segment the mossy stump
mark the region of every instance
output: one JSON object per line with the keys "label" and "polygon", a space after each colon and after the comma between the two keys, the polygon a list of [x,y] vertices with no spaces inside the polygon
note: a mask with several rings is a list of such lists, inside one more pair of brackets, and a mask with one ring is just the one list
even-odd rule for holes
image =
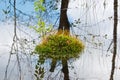
{"label": "mossy stump", "polygon": [[71,58],[75,58],[79,57],[80,53],[83,51],[84,47],[84,45],[81,40],[80,40],[73,36],[61,34],[51,34],[53,35],[49,35],[43,38],[42,42],[38,45],[36,46],[35,51],[40,55],[45,57],[46,58],[50,58],[60,60],[58,59],[62,60],[65,59],[67,60]]}

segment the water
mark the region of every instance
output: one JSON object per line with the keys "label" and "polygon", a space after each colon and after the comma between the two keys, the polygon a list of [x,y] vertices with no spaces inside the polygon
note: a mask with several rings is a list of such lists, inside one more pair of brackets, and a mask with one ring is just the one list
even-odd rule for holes
{"label": "water", "polygon": [[[95,46],[94,43],[92,45],[86,41],[85,43],[86,47],[84,52],[83,53],[79,58],[74,61],[72,60],[68,61],[69,63],[69,75],[71,80],[108,80],[109,78],[111,67],[111,60],[112,54],[109,50],[107,53],[107,49],[110,43],[111,37],[107,39],[101,38],[98,37],[98,38],[94,39],[96,40],[95,42],[97,42],[97,40],[95,39],[99,39],[98,40],[101,39],[103,43],[103,45],[99,47],[100,46]],[[4,28],[3,26],[2,28],[3,24],[2,22],[1,27],[2,27],[0,35],[1,39],[0,40],[1,45],[0,50],[1,54],[0,52],[0,75],[1,79],[0,80],[3,80],[5,75],[5,71],[9,57],[12,41],[13,34],[13,29],[11,29],[13,26],[13,24],[8,24],[10,25],[4,24]],[[29,79],[33,80],[34,78],[34,74],[35,66],[37,62],[38,58],[36,55],[30,55],[29,48],[27,51],[25,48],[26,53],[24,52],[23,52],[19,54],[21,63],[22,75],[22,79],[25,80]],[[9,80],[14,80],[19,79],[19,68],[17,64],[16,56],[14,53],[11,58],[11,61],[8,70],[8,76]],[[115,80],[119,80],[119,72],[120,74],[119,65],[120,67],[119,60],[119,54],[116,61],[117,62],[115,76]],[[45,74],[47,75],[52,73],[50,72],[49,72],[51,60],[47,60],[44,65],[47,73]],[[25,38],[29,39],[27,40],[32,40],[32,38],[24,33],[23,32],[19,32],[18,34],[19,34],[21,40]],[[55,72],[52,75],[53,78],[51,78],[52,80],[55,76],[54,75],[58,73],[62,67],[60,64],[57,68],[56,66]],[[34,31],[32,35],[31,33],[31,36],[34,36],[38,44],[39,41],[38,38],[36,37]],[[32,46],[30,47],[29,45],[30,49],[31,48],[35,46],[31,43],[27,44]],[[56,79],[55,80],[57,80],[57,78],[61,78],[58,76],[62,75],[63,76],[60,72]],[[32,31],[27,28],[26,27],[27,32],[32,32]],[[92,42],[92,39],[93,38],[89,37],[91,40]],[[28,46],[24,46],[24,47],[28,47]],[[25,45],[24,43],[23,45]],[[24,34],[24,37],[23,35]],[[36,35],[37,36],[37,33]],[[119,50],[119,47],[118,48]]]}
{"label": "water", "polygon": [[[105,10],[102,4],[104,0],[97,2],[98,0],[94,0],[94,4],[91,0],[87,1],[91,4],[86,4],[91,8],[86,8],[84,3],[86,2],[84,1],[79,1],[77,0],[74,2],[80,2],[76,4],[72,4],[73,2],[70,3],[70,8],[68,12],[69,18],[71,22],[74,22],[75,18],[77,20],[79,15],[81,22],[81,23],[77,25],[80,28],[75,27],[71,29],[74,30],[76,34],[81,35],[80,38],[84,42],[86,47],[84,51],[80,57],[78,59],[74,60],[70,60],[68,61],[69,71],[69,76],[71,80],[108,80],[109,78],[111,67],[112,52],[113,52],[112,46],[111,46],[109,51],[107,51],[108,48],[112,40],[113,18],[109,18],[114,15],[113,14],[112,6],[110,6],[114,3],[111,1],[106,0],[107,5]],[[16,54],[12,54],[10,60],[8,71],[8,80],[19,80],[21,75],[22,80],[31,80],[35,79],[34,72],[35,74],[35,67],[37,63],[38,59],[38,55],[34,55],[30,53],[34,50],[35,45],[39,43],[39,41],[38,34],[36,33],[32,30],[22,25],[21,26],[17,26],[17,33],[20,40],[17,42],[21,45],[18,45],[20,51],[18,51],[19,55],[20,65],[22,65],[19,68],[17,57],[16,59]],[[13,44],[13,23],[8,21],[4,23],[2,21],[0,24],[0,80],[4,80],[5,76],[6,67],[8,63],[10,53],[12,42]],[[50,67],[51,59],[49,59],[45,61],[45,63],[41,66],[45,68],[45,75],[44,79],[48,79],[49,76],[49,80],[59,80],[59,79],[63,80],[63,73],[61,73],[62,66],[60,61],[58,61],[57,65],[54,72],[53,73],[49,72]],[[120,65],[119,60],[120,62],[119,53],[116,60],[115,80],[119,80],[120,78]],[[118,27],[118,53],[120,52],[120,38],[119,33],[120,35],[120,30]],[[79,5],[83,5],[82,9],[81,7],[75,8]],[[36,44],[33,44],[33,40],[35,40]],[[19,69],[21,67],[21,74],[19,70]],[[28,43],[27,42],[27,45],[25,40],[26,38]],[[90,5],[94,5],[94,7],[92,6]]]}

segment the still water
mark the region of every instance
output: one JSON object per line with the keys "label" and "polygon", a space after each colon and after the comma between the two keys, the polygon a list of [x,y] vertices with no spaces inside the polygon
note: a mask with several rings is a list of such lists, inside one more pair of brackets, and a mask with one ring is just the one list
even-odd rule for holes
{"label": "still water", "polygon": [[[112,38],[111,39],[112,34],[105,32],[105,34],[108,34],[107,39],[103,38],[106,36],[104,34],[97,37],[93,38],[88,34],[87,38],[89,38],[89,42],[88,39],[83,39],[85,38],[81,36],[81,38],[84,42],[86,47],[84,51],[80,56],[78,59],[68,61],[69,71],[69,76],[71,80],[108,80],[109,78],[111,67],[112,47],[108,52],[107,50],[111,42]],[[35,71],[35,66],[37,63],[38,59],[38,55],[30,55],[33,50],[35,45],[32,44],[32,43],[33,38],[36,42],[37,45],[39,43],[39,39],[37,34],[32,30],[26,27],[21,27],[21,29],[27,31],[27,33],[33,33],[29,35],[26,35],[23,31],[19,31],[18,29],[18,34],[20,38],[21,43],[24,48],[21,47],[22,52],[21,50],[19,53],[20,62],[21,66],[21,74],[22,80],[31,80],[35,79],[34,73]],[[0,33],[0,38],[1,36],[0,43],[0,80],[3,80],[5,77],[6,66],[8,65],[8,62],[11,48],[13,35],[13,24],[8,24],[8,22],[4,23],[1,23],[0,28],[1,28]],[[61,70],[62,66],[60,61],[58,61],[57,66],[55,69],[55,72],[51,73],[52,72],[49,72],[50,67],[51,59],[49,59],[45,61],[45,63],[41,66],[44,66],[45,70],[45,75],[44,80],[55,80],[63,79],[63,72],[62,74],[60,70]],[[8,80],[19,80],[20,73],[19,72],[19,67],[17,61],[16,54],[12,54],[10,60],[7,76],[8,76]],[[120,66],[119,59],[120,61],[119,54],[117,56],[116,63],[116,65],[115,80],[119,80],[120,78]],[[24,41],[24,39],[26,39],[31,42],[30,42],[26,45]],[[118,39],[118,53],[119,53],[119,47],[120,49],[119,41]],[[100,42],[102,43],[101,46],[99,46]],[[48,75],[50,76],[49,79],[48,79]],[[27,48],[29,49],[24,49]],[[77,30],[76,31],[77,33]],[[91,42],[93,43],[90,43]]]}
{"label": "still water", "polygon": [[[113,13],[112,6],[111,6],[113,2],[108,2],[110,1],[106,0],[107,5],[105,10],[103,6],[102,7],[102,3],[104,0],[99,1],[99,4],[95,5],[90,0],[88,1],[92,4],[87,5],[89,6],[94,5],[92,8],[80,7],[75,7],[81,5],[85,6],[82,3],[86,2],[84,1],[80,2],[76,4],[72,4],[72,2],[69,4],[71,5],[68,12],[70,22],[73,22],[79,18],[80,18],[81,22],[81,23],[76,25],[78,26],[73,28],[70,30],[81,36],[79,38],[83,41],[85,45],[85,49],[83,53],[80,56],[80,57],[74,60],[72,59],[68,61],[69,76],[70,80],[108,80],[110,75],[111,66],[111,62],[113,49],[112,50],[113,43],[110,48],[109,50],[109,45],[111,44],[113,33],[112,35],[113,23]],[[6,78],[6,74],[5,74],[8,63],[9,61],[9,66],[7,70],[7,80],[20,80],[20,76],[21,76],[21,80],[34,80],[35,78],[34,74],[35,72],[35,67],[39,58],[38,59],[38,55],[31,54],[34,49],[35,45],[39,43],[40,42],[39,35],[29,28],[22,25],[17,26],[17,34],[19,38],[19,49],[18,54],[20,63],[20,67],[18,64],[18,60],[16,54],[12,54],[10,58],[10,54],[11,46],[13,42],[13,29],[13,25],[12,21],[6,21],[5,23],[1,22],[0,25],[0,80],[4,80]],[[43,65],[42,63],[42,67],[44,67],[44,80],[63,80],[63,74],[61,71],[62,68],[61,61],[58,61],[54,72],[52,73],[49,71],[50,67],[51,59],[47,59]],[[115,80],[120,80],[120,53],[119,55],[120,49],[120,30],[118,26],[118,52],[116,61],[115,76]],[[95,4],[99,0],[97,0],[93,0]]]}

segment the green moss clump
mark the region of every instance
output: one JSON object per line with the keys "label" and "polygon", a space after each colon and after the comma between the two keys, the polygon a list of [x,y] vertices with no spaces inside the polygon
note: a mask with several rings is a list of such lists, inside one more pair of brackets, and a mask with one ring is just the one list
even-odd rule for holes
{"label": "green moss clump", "polygon": [[43,39],[43,40],[40,44],[36,46],[35,50],[39,55],[43,55],[47,57],[48,58],[60,59],[63,58],[61,59],[66,58],[64,59],[74,58],[78,57],[81,52],[83,51],[84,47],[84,45],[81,40],[78,39],[74,37],[61,34],[60,35],[56,34],[52,35],[50,35]]}

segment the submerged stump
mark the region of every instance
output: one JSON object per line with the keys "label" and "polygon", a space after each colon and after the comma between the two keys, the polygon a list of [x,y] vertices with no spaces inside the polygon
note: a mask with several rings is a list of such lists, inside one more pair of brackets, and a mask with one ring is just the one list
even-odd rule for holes
{"label": "submerged stump", "polygon": [[45,37],[44,37],[41,43],[36,46],[35,50],[38,55],[45,59],[50,58],[52,59],[51,67],[50,72],[54,72],[55,67],[57,62],[57,60],[61,60],[62,61],[62,65],[63,65],[62,71],[64,74],[64,78],[65,80],[69,80],[69,76],[68,73],[69,75],[67,60],[69,60],[71,58],[78,58],[84,49],[84,45],[82,41],[75,37],[74,36],[66,35],[66,33],[64,34],[58,33],[56,34],[49,35]]}

